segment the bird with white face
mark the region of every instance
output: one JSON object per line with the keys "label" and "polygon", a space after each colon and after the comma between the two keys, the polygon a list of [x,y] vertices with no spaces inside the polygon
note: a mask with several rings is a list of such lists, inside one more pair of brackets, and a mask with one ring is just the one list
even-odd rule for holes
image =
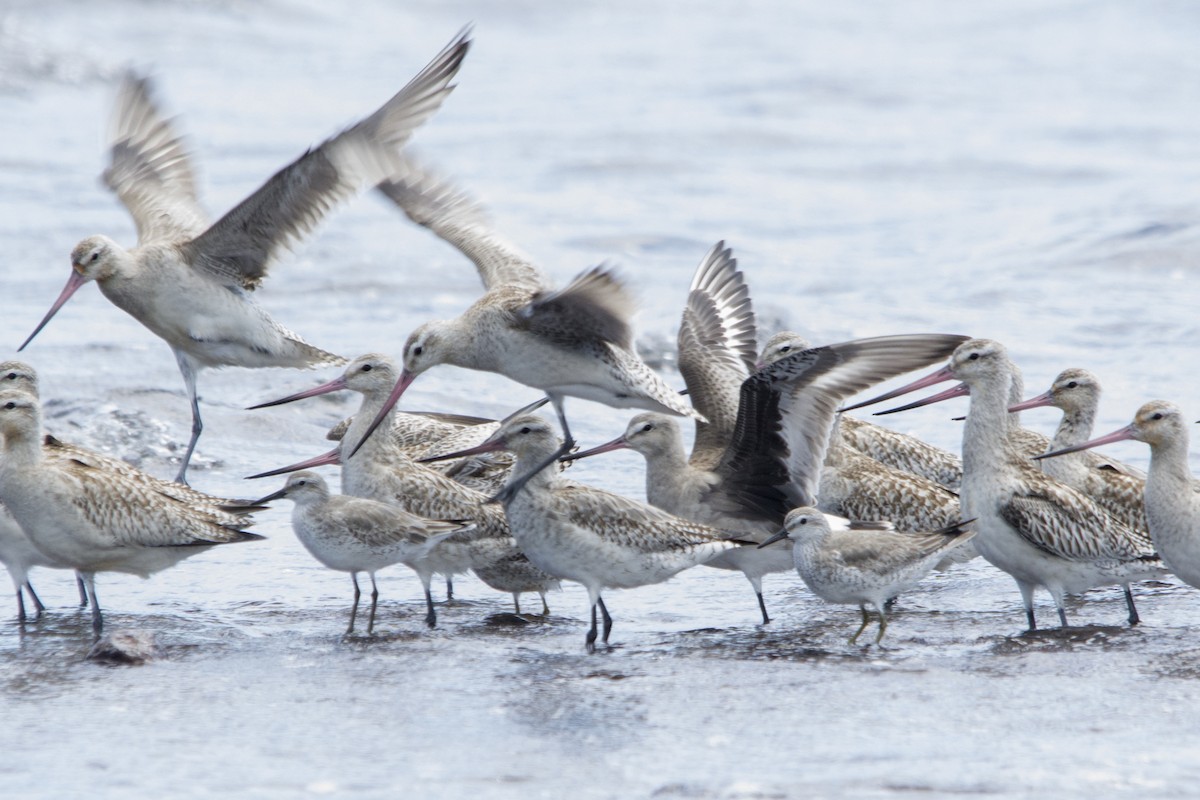
{"label": "bird with white face", "polygon": [[965,529],[966,522],[926,534],[899,533],[890,531],[832,531],[823,513],[811,507],[793,509],[785,518],[783,530],[764,542],[760,548],[784,539],[792,540],[794,567],[812,592],[827,602],[859,605],[863,622],[847,642],[853,646],[869,622],[867,605],[872,606],[878,614],[880,627],[875,639],[877,645],[887,630],[886,602],[900,593],[910,590],[954,550],[969,541],[976,533]]}
{"label": "bird with white face", "polygon": [[588,590],[592,622],[585,641],[587,651],[593,653],[597,636],[597,608],[605,620],[601,641],[607,643],[613,622],[601,597],[605,588],[633,588],[665,581],[681,571],[748,543],[731,541],[730,534],[674,516],[651,506],[618,495],[560,479],[556,470],[537,467],[559,450],[559,441],[551,425],[544,419],[528,415],[506,420],[490,438],[476,447],[443,456],[449,458],[505,449],[517,455],[514,476],[526,475],[521,489],[505,496],[504,509],[512,535],[531,563],[550,575],[582,584]]}
{"label": "bird with white face", "polygon": [[1189,467],[1189,435],[1186,421],[1180,409],[1169,401],[1157,400],[1144,404],[1137,412],[1132,423],[1111,433],[1077,445],[1048,453],[1040,458],[1048,460],[1052,457],[1126,440],[1135,440],[1148,444],[1152,452],[1144,490],[1145,513],[1151,539],[1168,568],[1189,585],[1200,588],[1200,487],[1191,475]]}
{"label": "bird with white face", "polygon": [[138,232],[138,245],[128,250],[107,236],[91,236],[77,244],[71,254],[72,275],[52,307],[19,349],[30,342],[79,288],[94,280],[109,300],[132,316],[172,347],[191,402],[192,432],[176,479],[183,483],[202,428],[196,385],[197,375],[202,369],[227,366],[304,368],[345,362],[344,358],[312,346],[270,317],[251,297],[281,252],[308,233],[334,206],[393,173],[401,144],[440,107],[471,44],[465,30],[408,84],[377,111],[289,164],[218,221],[210,224],[198,201],[192,165],[183,141],[152,100],[149,79],[128,73],[122,84],[114,117],[114,134],[105,181],[133,216]]}
{"label": "bird with white face", "polygon": [[461,520],[430,520],[409,513],[395,506],[366,498],[331,494],[325,481],[314,472],[301,471],[290,475],[283,488],[252,503],[258,506],[284,497],[294,502],[292,522],[294,532],[305,548],[321,563],[331,569],[350,573],[354,589],[354,599],[346,635],[353,635],[361,592],[357,579],[358,572],[368,572],[372,588],[367,634],[373,634],[378,597],[375,573],[398,562],[412,568],[443,540],[458,532],[470,529],[474,523]]}

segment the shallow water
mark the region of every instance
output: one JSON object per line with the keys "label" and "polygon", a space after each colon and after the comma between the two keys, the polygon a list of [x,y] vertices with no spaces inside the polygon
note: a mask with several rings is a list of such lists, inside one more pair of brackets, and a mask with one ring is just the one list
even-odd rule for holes
{"label": "shallow water", "polygon": [[[164,107],[181,116],[200,165],[204,202],[219,214],[309,145],[367,112],[396,90],[468,20],[476,23],[476,44],[444,109],[415,137],[422,154],[489,204],[501,228],[560,281],[601,260],[618,262],[643,297],[638,331],[654,356],[669,350],[693,267],[716,238],[730,241],[752,286],[763,331],[789,326],[820,342],[911,331],[954,331],[1004,340],[1036,393],[1067,365],[1092,368],[1106,384],[1098,433],[1125,424],[1141,401],[1163,396],[1200,417],[1194,355],[1200,164],[1200,12],[1189,2],[860,3],[844,9],[816,3],[567,4],[367,1],[345,16],[314,2],[12,2],[0,10],[0,219],[6,359],[63,286],[71,245],[95,231],[133,242],[130,219],[98,182],[112,84],[125,66],[153,67]],[[418,581],[398,568],[381,575],[380,637],[343,640],[350,582],[314,564],[290,533],[286,506],[259,515],[264,542],[212,550],[148,581],[103,575],[98,586],[110,627],[155,632],[165,657],[140,667],[104,667],[84,660],[91,638],[68,576],[39,570],[34,581],[53,612],[22,636],[11,621],[0,627],[0,787],[6,796],[364,796],[556,796],[722,798],[845,796],[1187,796],[1196,782],[1200,645],[1192,626],[1196,592],[1171,580],[1138,589],[1143,625],[1128,630],[1119,590],[1092,591],[1069,607],[1074,629],[1024,635],[1019,596],[1010,578],[979,562],[935,577],[901,600],[883,647],[846,647],[858,611],[817,602],[792,575],[766,579],[774,623],[761,628],[750,589],[735,573],[695,569],[664,585],[611,594],[615,648],[588,658],[582,648],[587,596],[574,585],[550,597],[552,617],[515,624],[508,599],[463,576],[435,631],[425,630]],[[372,196],[347,206],[275,269],[259,297],[275,317],[330,351],[394,353],[421,320],[457,314],[480,290],[464,259]],[[82,291],[24,354],[42,372],[49,430],[169,477],[188,432],[187,406],[173,357],[162,343],[90,289]],[[240,477],[325,451],[324,430],[354,408],[350,398],[330,398],[253,413],[240,409],[331,377],[283,371],[230,370],[201,376],[206,431],[193,466],[193,484],[218,494],[259,496],[280,485]],[[536,395],[501,378],[447,368],[424,375],[408,393],[413,406],[498,417]],[[638,457],[616,454],[577,465],[575,478],[637,496],[642,492]],[[958,448],[957,408],[932,407],[886,421],[948,448]],[[568,409],[581,442],[606,441],[623,428],[626,414],[575,400]],[[1145,447],[1130,443],[1113,454],[1144,466]],[[1035,411],[1024,422],[1049,432],[1055,413]]]}

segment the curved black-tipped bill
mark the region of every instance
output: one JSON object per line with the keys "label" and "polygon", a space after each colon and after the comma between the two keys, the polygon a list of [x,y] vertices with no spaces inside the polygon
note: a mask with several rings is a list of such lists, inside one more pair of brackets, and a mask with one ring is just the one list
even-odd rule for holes
{"label": "curved black-tipped bill", "polygon": [[569,462],[596,455],[630,447],[629,446],[623,435],[611,441],[585,451],[567,454],[559,458],[559,462]]}
{"label": "curved black-tipped bill", "polygon": [[73,269],[66,285],[55,302],[39,324],[21,345],[17,348],[18,352],[22,351],[48,323],[58,311],[70,298],[75,292],[87,282],[87,278]]}
{"label": "curved black-tipped bill", "polygon": [[1076,452],[1115,442],[1133,439],[1135,431],[1134,425],[1131,424],[1111,433],[1088,441],[1081,444],[1034,456],[1035,460]]}
{"label": "curved black-tipped bill", "polygon": [[948,365],[924,377],[898,388],[864,401],[841,408],[840,412],[848,411],[881,402],[930,386],[949,380],[953,380],[954,376]]}
{"label": "curved black-tipped bill", "polygon": [[341,464],[340,449],[334,449],[328,453],[288,466],[245,477],[248,480],[280,475],[321,466]]}
{"label": "curved black-tipped bill", "polygon": [[1018,412],[1034,408],[1047,406],[1051,405],[1053,398],[1052,389],[1035,397],[1009,406],[1007,410],[1011,413]]}
{"label": "curved black-tipped bill", "polygon": [[898,407],[874,413],[873,416],[887,415],[904,411],[932,404],[957,397],[969,395],[969,388],[966,383],[961,383],[953,387],[942,392],[914,402]]}
{"label": "curved black-tipped bill", "polygon": [[416,459],[417,463],[426,463],[447,460],[490,452],[505,450],[505,443],[503,438],[494,434],[478,446],[449,453],[435,455]]}
{"label": "curved black-tipped bill", "polygon": [[353,457],[379,426],[407,389],[415,379],[416,375],[404,369],[391,393],[362,438],[350,453],[350,457]]}
{"label": "curved black-tipped bill", "polygon": [[247,408],[247,410],[254,410],[284,404],[311,397],[346,389],[346,382],[345,377],[341,376],[311,389],[302,391],[279,399],[258,404]]}

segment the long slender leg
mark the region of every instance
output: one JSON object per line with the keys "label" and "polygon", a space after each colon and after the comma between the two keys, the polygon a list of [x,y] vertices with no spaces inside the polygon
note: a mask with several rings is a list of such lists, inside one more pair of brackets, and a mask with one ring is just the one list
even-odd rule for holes
{"label": "long slender leg", "polygon": [[446,597],[447,601],[451,601],[454,597],[452,576],[448,575],[446,577]]}
{"label": "long slender leg", "polygon": [[184,380],[191,406],[192,414],[192,422],[191,437],[178,474],[175,481],[187,485],[186,475],[189,464],[199,438],[203,429],[200,412],[196,387],[196,378],[197,368],[186,354],[180,351],[176,351],[177,362]]}
{"label": "long slender leg", "polygon": [[886,611],[881,606],[876,608],[880,618],[880,626],[875,641],[876,645],[880,643],[887,629],[887,618]]}
{"label": "long slender leg", "polygon": [[568,453],[576,444],[570,432],[563,409],[563,397],[547,393],[557,413],[564,435],[564,440],[561,446],[551,455],[524,474],[516,478],[511,478],[504,488],[487,501],[505,503],[512,499],[529,480],[544,469],[556,463],[560,457]]}
{"label": "long slender leg", "polygon": [[37,614],[36,612],[35,618],[39,618],[46,609],[46,607],[42,602],[36,593],[31,583],[27,580],[24,585],[25,591],[27,591],[34,604]]}
{"label": "long slender leg", "polygon": [[425,620],[428,627],[432,629],[436,627],[437,617],[430,588],[427,585],[424,592],[427,606],[427,612]]}
{"label": "long slender leg", "polygon": [[379,593],[377,587],[374,572],[369,573],[371,579],[372,587],[371,599],[372,599],[368,625],[368,635],[373,635],[373,629],[376,613],[377,601]]}
{"label": "long slender leg", "polygon": [[612,619],[601,596],[597,600],[603,619],[603,625],[602,642],[607,644],[609,640],[609,635],[612,628]]}
{"label": "long slender leg", "polygon": [[512,592],[512,597],[514,605],[515,614],[519,615],[521,614],[519,602],[519,592]]}
{"label": "long slender leg", "polygon": [[1028,630],[1033,631],[1037,630],[1037,626],[1034,613],[1033,602],[1034,585],[1018,581],[1018,586],[1021,593],[1027,618]]}
{"label": "long slender leg", "polygon": [[859,627],[847,642],[852,646],[856,643],[858,637],[865,629],[869,621],[868,614],[864,605],[860,604],[860,610],[862,618],[862,621]]}
{"label": "long slender leg", "polygon": [[102,613],[95,587],[94,580],[95,576],[93,572],[81,572],[88,593],[91,605],[91,612],[94,636],[98,639],[103,629],[103,622]]}
{"label": "long slender leg", "polygon": [[1068,624],[1063,603],[1063,593],[1061,589],[1055,589],[1047,586],[1051,594],[1056,607],[1061,627],[1067,628]]}
{"label": "long slender leg", "polygon": [[26,612],[22,590],[19,585],[16,592],[16,596],[18,605],[18,621],[20,626],[23,627],[27,619]]}
{"label": "long slender leg", "polygon": [[550,612],[546,598],[546,594],[543,592],[539,592],[541,599],[543,603],[543,609],[542,616],[544,617],[549,616]]}
{"label": "long slender leg", "polygon": [[80,598],[79,606],[82,608],[86,608],[89,604],[87,591],[82,578],[79,572],[76,572],[76,583]]}
{"label": "long slender leg", "polygon": [[761,576],[756,576],[752,577],[747,574],[747,578],[751,583],[755,592],[762,617],[762,624],[769,624],[771,621],[765,603],[762,591],[762,583]]}
{"label": "long slender leg", "polygon": [[1128,621],[1131,626],[1135,626],[1140,622],[1140,618],[1136,609],[1130,587],[1126,584],[1123,588],[1128,611],[1129,612]]}
{"label": "long slender leg", "polygon": [[357,581],[357,573],[352,571],[351,574],[354,591],[352,609],[350,617],[349,625],[346,631],[345,635],[352,635],[354,630],[357,612],[359,604],[361,593],[359,585]]}
{"label": "long slender leg", "polygon": [[595,649],[595,642],[598,633],[597,628],[597,603],[591,604],[591,625],[585,639],[585,645],[586,651],[590,654],[594,653]]}

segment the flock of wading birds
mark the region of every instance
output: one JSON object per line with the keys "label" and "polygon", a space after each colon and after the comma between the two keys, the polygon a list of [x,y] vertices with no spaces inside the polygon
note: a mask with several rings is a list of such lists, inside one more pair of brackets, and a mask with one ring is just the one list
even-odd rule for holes
{"label": "flock of wading birds", "polygon": [[[354,632],[360,596],[357,572],[371,576],[370,635],[376,610],[375,571],[400,562],[415,570],[425,588],[428,625],[435,625],[431,578],[473,571],[492,588],[512,594],[518,614],[520,593],[548,591],[566,579],[586,586],[592,608],[587,650],[612,630],[602,591],[657,583],[698,564],[739,571],[753,584],[764,624],[770,621],[760,585],[764,574],[795,569],[819,598],[858,605],[863,617],[851,645],[868,625],[868,605],[879,613],[878,643],[887,627],[886,603],[936,569],[980,555],[1017,580],[1031,630],[1035,587],[1049,590],[1064,626],[1063,595],[1113,583],[1124,586],[1130,624],[1139,620],[1129,584],[1172,571],[1189,584],[1200,585],[1200,501],[1187,466],[1188,436],[1180,410],[1165,401],[1147,403],[1128,427],[1089,442],[1100,389],[1093,374],[1067,369],[1046,393],[1023,403],[1021,376],[998,342],[943,334],[888,336],[813,347],[793,333],[776,334],[759,355],[749,292],[730,250],[719,242],[703,257],[691,285],[677,340],[687,397],[667,385],[636,354],[628,321],[633,305],[628,289],[608,268],[590,269],[558,289],[494,230],[473,199],[405,154],[403,143],[444,101],[471,42],[464,30],[396,95],[371,115],[292,162],[214,224],[199,207],[186,145],[154,103],[147,78],[129,74],[120,87],[106,181],[137,222],[138,245],[129,251],[103,235],[86,238],[73,249],[70,280],[24,348],[78,288],[94,279],[105,296],[167,342],[176,355],[192,406],[193,432],[175,482],[158,479],[122,462],[43,435],[36,373],[22,361],[0,364],[0,555],[13,579],[23,625],[26,592],[40,615],[44,608],[27,579],[34,565],[75,570],[97,636],[103,625],[93,577],[103,570],[147,576],[214,545],[253,540],[250,513],[281,497],[294,501],[293,527],[301,542],[323,565],[351,573],[355,591],[347,634]],[[424,323],[405,342],[402,366],[379,354],[359,356],[334,380],[264,406],[346,389],[363,395],[359,412],[330,432],[333,452],[261,476],[291,473],[282,489],[253,502],[214,497],[186,485],[186,470],[202,428],[195,379],[205,367],[306,367],[347,364],[345,359],[308,344],[269,317],[251,298],[273,260],[340,201],[376,186],[410,218],[461,250],[476,265],[486,292],[456,320]],[[960,385],[912,406],[969,393],[962,460],[923,442],[841,413],[844,400],[876,383],[948,358],[949,365],[876,401],[956,378]],[[498,422],[452,414],[400,412],[395,404],[418,375],[440,363],[495,372],[545,392],[564,434],[527,407]],[[631,448],[646,456],[648,505],[561,477],[562,462],[620,448]],[[619,438],[578,453],[562,407],[567,396],[641,410]],[[1147,442],[1153,451],[1148,476],[1087,449],[1125,437]],[[1047,404],[1064,412],[1053,442],[1020,426],[1017,411]],[[310,467],[341,464],[343,494],[337,496]],[[692,417],[697,430],[689,457],[675,415]]]}

